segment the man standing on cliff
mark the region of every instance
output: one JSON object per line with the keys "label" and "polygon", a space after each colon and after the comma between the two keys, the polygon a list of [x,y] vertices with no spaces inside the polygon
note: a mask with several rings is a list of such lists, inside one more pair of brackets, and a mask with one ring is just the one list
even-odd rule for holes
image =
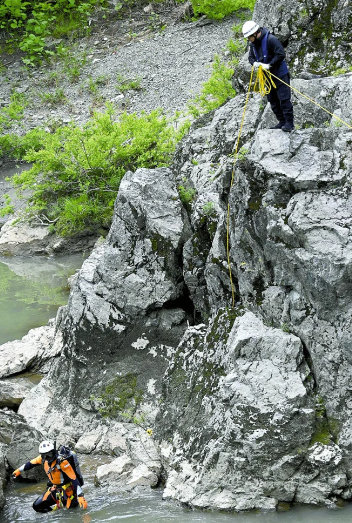
{"label": "man standing on cliff", "polygon": [[264,27],[260,27],[255,21],[246,21],[242,29],[243,35],[250,43],[250,48],[248,57],[250,64],[257,68],[261,66],[265,69],[270,70],[277,77],[283,80],[283,82],[274,78],[276,88],[272,87],[268,96],[268,100],[274,113],[278,120],[278,124],[272,128],[277,129],[281,129],[285,132],[290,132],[294,130],[293,115],[293,107],[291,101],[290,77],[287,65],[285,59],[285,52],[281,42]]}

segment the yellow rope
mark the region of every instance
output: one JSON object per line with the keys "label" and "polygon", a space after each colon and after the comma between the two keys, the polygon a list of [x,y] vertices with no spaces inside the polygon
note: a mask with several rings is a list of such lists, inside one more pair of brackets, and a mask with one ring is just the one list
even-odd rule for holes
{"label": "yellow rope", "polygon": [[[299,91],[291,85],[288,84],[268,70],[259,67],[255,84],[255,88],[259,82],[259,87],[257,87],[257,91],[263,96],[269,93],[272,85],[276,89],[276,85],[273,80],[272,77],[276,78],[278,80],[300,95],[305,98],[336,119],[349,128],[352,129],[352,125],[349,124],[343,120],[333,113],[332,113],[318,103],[313,99]],[[267,89],[269,85],[269,90]]]}
{"label": "yellow rope", "polygon": [[[308,100],[323,110],[349,128],[352,129],[352,126],[333,113],[329,111],[314,100],[306,95],[302,93],[292,86],[288,84],[268,70],[264,69],[260,66],[258,70],[257,76],[254,84],[253,91],[258,92],[263,96],[264,96],[270,93],[272,86],[276,89],[276,85],[272,77],[278,80],[300,95]],[[227,257],[229,274],[232,294],[232,306],[235,307],[235,290],[232,275],[230,259],[230,244],[229,240],[230,234],[230,195],[234,180],[236,161],[237,163],[238,149],[242,130],[246,111],[252,86],[254,67],[252,67],[251,75],[244,108],[239,132],[236,144],[234,156],[234,160],[227,212]]]}
{"label": "yellow rope", "polygon": [[269,71],[269,75],[265,75],[266,70],[265,70],[261,67],[259,67],[257,74],[257,75],[254,86],[254,90],[255,92],[259,92],[262,96],[268,95],[270,93],[272,85],[276,89],[276,85],[272,79]]}
{"label": "yellow rope", "polygon": [[227,215],[227,257],[229,273],[232,295],[232,306],[235,307],[235,290],[232,275],[230,259],[229,237],[230,223],[230,195],[234,180],[235,168],[237,159],[239,143],[244,122],[245,115],[248,103],[251,90],[254,68],[252,67],[251,75],[248,89],[241,122],[238,136],[235,148],[234,157],[234,162],[232,172],[232,177],[230,187],[228,204]]}

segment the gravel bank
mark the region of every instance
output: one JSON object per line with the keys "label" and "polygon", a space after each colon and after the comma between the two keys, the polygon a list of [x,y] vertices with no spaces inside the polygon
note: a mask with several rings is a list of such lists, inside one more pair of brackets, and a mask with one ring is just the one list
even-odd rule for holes
{"label": "gravel bank", "polygon": [[[161,32],[153,32],[146,26],[138,33],[133,33],[130,20],[120,21],[118,25],[113,21],[88,38],[83,39],[77,44],[77,54],[86,54],[87,60],[76,83],[71,81],[60,63],[52,67],[44,66],[30,73],[24,69],[20,60],[8,66],[6,74],[0,78],[0,102],[8,104],[12,90],[25,94],[29,101],[24,118],[20,125],[14,124],[10,132],[23,133],[29,129],[41,125],[54,126],[56,122],[67,123],[72,120],[81,125],[87,121],[95,109],[103,109],[105,101],[111,101],[117,108],[131,112],[144,110],[148,112],[158,107],[170,112],[184,109],[188,101],[201,91],[202,84],[211,76],[211,66],[214,55],[224,52],[226,43],[233,35],[232,26],[238,21],[234,16],[220,22],[212,22],[205,20],[194,22],[174,22]],[[117,78],[119,74],[128,79],[140,79],[140,90],[119,91]],[[54,104],[60,90],[66,98]],[[44,101],[43,94],[50,95]],[[92,92],[92,83],[96,91]]]}

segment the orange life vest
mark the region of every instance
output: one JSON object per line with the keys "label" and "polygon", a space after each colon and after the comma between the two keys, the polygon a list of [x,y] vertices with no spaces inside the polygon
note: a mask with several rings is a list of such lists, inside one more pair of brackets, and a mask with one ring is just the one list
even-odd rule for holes
{"label": "orange life vest", "polygon": [[32,464],[35,465],[43,464],[46,473],[48,477],[49,481],[55,485],[63,485],[68,483],[72,480],[76,480],[76,475],[72,467],[69,462],[65,459],[61,460],[58,463],[56,458],[53,463],[50,464],[46,461],[43,462],[41,455],[31,461]]}

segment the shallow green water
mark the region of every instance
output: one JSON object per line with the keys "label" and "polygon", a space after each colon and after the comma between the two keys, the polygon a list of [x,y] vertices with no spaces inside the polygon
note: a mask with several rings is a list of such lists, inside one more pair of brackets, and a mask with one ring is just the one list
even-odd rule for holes
{"label": "shallow green water", "polygon": [[187,523],[193,522],[208,523],[332,523],[349,523],[352,518],[352,506],[348,505],[342,509],[332,510],[321,508],[294,507],[290,511],[282,513],[269,513],[229,514],[205,511],[189,510],[175,503],[162,500],[161,491],[131,495],[109,496],[100,489],[95,487],[90,480],[85,490],[88,507],[87,511],[77,508],[68,511],[64,509],[51,514],[36,514],[32,508],[32,503],[45,489],[45,483],[40,485],[34,484],[11,485],[7,492],[7,503],[2,514],[1,523],[5,523],[47,521],[65,523],[105,523],[123,521],[131,523],[164,523],[168,522]]}
{"label": "shallow green water", "polygon": [[15,257],[0,257],[0,344],[20,338],[26,334],[30,329],[47,324],[49,319],[55,317],[58,307],[67,303],[69,292],[67,281],[68,276],[73,274],[77,268],[81,267],[84,258],[80,254],[60,257],[31,257],[27,258]]}

